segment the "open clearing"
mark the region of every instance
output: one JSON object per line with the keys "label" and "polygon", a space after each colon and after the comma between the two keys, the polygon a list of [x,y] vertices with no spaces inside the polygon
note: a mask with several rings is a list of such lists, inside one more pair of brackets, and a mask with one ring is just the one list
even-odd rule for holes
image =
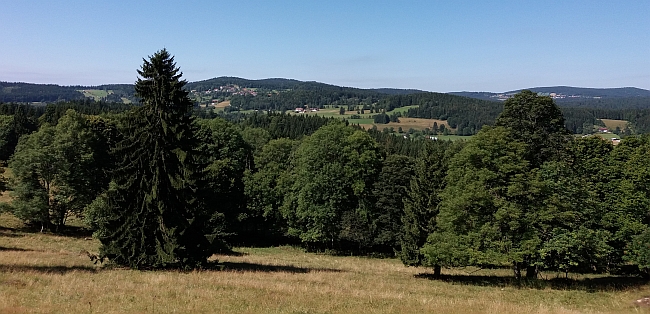
{"label": "open clearing", "polygon": [[215,108],[220,109],[222,109],[226,107],[230,106],[230,100],[228,100],[220,102],[215,105]]}
{"label": "open clearing", "polygon": [[[445,120],[432,119],[400,117],[398,122],[391,122],[387,124],[375,124],[373,118],[377,113],[370,114],[368,109],[362,114],[358,114],[356,110],[352,111],[347,111],[346,109],[345,115],[340,115],[339,108],[329,107],[315,112],[308,111],[299,114],[304,115],[316,115],[324,117],[334,117],[346,119],[352,124],[358,124],[365,129],[369,129],[376,125],[379,130],[386,128],[393,127],[395,131],[401,126],[404,132],[406,132],[411,128],[415,130],[423,130],[427,128],[432,128],[434,121],[438,126],[443,125],[451,130],[452,130]],[[417,107],[417,105],[395,108],[393,111],[387,112],[388,115],[396,112],[405,112],[412,108]],[[286,113],[295,114],[292,110],[290,110]],[[351,119],[355,115],[360,118]]]}
{"label": "open clearing", "polygon": [[432,129],[434,122],[439,126],[444,124],[446,128],[452,130],[447,123],[447,121],[443,120],[434,119],[414,118],[400,117],[398,122],[391,122],[387,124],[377,124],[369,123],[360,125],[366,129],[372,128],[374,124],[380,130],[386,128],[393,127],[396,131],[400,126],[405,133],[411,128],[415,130],[423,130],[426,128]]}
{"label": "open clearing", "polygon": [[622,130],[625,128],[628,123],[628,121],[624,120],[603,119],[602,119],[600,119],[605,125],[609,130],[613,131],[618,127]]}
{"label": "open clearing", "polygon": [[[230,106],[230,100],[228,100],[220,102],[215,105],[214,106],[214,111],[217,112],[223,111],[226,107]],[[209,106],[211,106],[210,104]]]}
{"label": "open clearing", "polygon": [[[8,214],[2,214],[0,220],[0,313],[301,313],[586,313],[648,313],[647,308],[634,307],[633,301],[650,294],[648,286],[635,279],[611,278],[605,283],[597,279],[561,281],[531,281],[520,285],[513,281],[508,270],[480,270],[470,274],[474,269],[442,270],[446,276],[441,279],[428,279],[424,269],[404,267],[398,260],[333,256],[310,253],[291,247],[261,248],[238,248],[236,256],[214,256],[225,269],[186,272],[174,271],[138,271],[115,268],[104,268],[91,262],[85,252],[97,252],[98,241],[84,239],[84,235],[67,237],[24,231],[21,223]],[[550,277],[556,274],[543,274]]]}
{"label": "open clearing", "polygon": [[111,90],[107,90],[109,91],[103,90],[94,89],[91,89],[87,90],[78,90],[83,93],[85,97],[92,98],[96,101],[98,101],[107,96],[108,94],[112,94],[114,92]]}

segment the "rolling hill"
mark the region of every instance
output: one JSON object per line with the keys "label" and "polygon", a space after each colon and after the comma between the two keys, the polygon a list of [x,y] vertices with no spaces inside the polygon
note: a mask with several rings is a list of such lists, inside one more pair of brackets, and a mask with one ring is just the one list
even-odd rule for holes
{"label": "rolling hill", "polygon": [[[555,86],[553,87],[539,87],[529,88],[529,90],[545,95],[551,96],[559,106],[566,107],[584,107],[604,109],[613,109],[634,108],[639,109],[646,108],[650,108],[650,90],[647,90],[633,87],[613,88],[588,88],[561,86]],[[503,101],[522,90],[515,90],[501,93],[485,92],[451,92],[450,94],[478,99],[498,101]]]}

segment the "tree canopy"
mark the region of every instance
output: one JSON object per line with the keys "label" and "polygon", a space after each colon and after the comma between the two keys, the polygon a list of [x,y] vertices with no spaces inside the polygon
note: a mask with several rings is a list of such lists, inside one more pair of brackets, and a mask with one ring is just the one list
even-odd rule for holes
{"label": "tree canopy", "polygon": [[116,263],[136,268],[163,267],[195,267],[204,264],[211,253],[211,245],[205,236],[207,217],[212,216],[206,209],[199,193],[200,175],[203,169],[198,159],[196,131],[190,114],[192,103],[183,87],[187,82],[181,79],[182,74],[169,53],[164,48],[143,62],[135,88],[142,106],[133,110],[127,118],[122,132],[124,139],[117,144],[114,154],[119,157],[108,194],[108,206],[98,214],[102,217],[97,234],[102,244],[100,254]]}

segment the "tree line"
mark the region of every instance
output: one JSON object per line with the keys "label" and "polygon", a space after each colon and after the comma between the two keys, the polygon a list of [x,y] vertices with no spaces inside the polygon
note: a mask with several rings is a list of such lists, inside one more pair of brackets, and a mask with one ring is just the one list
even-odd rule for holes
{"label": "tree line", "polygon": [[493,126],[482,128],[472,140],[456,142],[406,139],[375,130],[366,131],[335,119],[280,114],[239,116],[229,121],[222,118],[199,118],[191,115],[192,107],[178,69],[166,49],[151,56],[141,67],[135,89],[143,104],[121,112],[82,113],[70,108],[55,121],[36,117],[34,130],[21,135],[7,165],[13,175],[8,185],[15,200],[1,207],[42,230],[62,231],[69,216],[83,217],[101,243],[100,257],[132,268],[205,267],[210,255],[236,245],[298,244],[309,250],[337,253],[397,256],[407,265],[432,267],[438,275],[444,266],[511,266],[515,276],[534,276],[541,270],[572,272],[615,272],[631,265],[644,272],[650,267],[649,172],[650,137],[628,137],[616,147],[597,138],[575,138],[566,128],[561,109],[549,98],[525,91],[506,101]]}

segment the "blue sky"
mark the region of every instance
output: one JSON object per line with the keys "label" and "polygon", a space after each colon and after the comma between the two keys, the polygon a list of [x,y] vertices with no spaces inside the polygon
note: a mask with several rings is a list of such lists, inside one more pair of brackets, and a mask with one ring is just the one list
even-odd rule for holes
{"label": "blue sky", "polygon": [[599,1],[504,1],[307,1],[57,1],[5,0],[0,5],[0,81],[85,85],[134,82],[143,58],[164,47],[174,55],[187,80],[194,81],[221,76],[234,76],[252,79],[280,77],[365,88],[393,87],[445,92],[452,91],[505,91],[529,87],[564,85],[586,87],[650,87],[650,0]]}

